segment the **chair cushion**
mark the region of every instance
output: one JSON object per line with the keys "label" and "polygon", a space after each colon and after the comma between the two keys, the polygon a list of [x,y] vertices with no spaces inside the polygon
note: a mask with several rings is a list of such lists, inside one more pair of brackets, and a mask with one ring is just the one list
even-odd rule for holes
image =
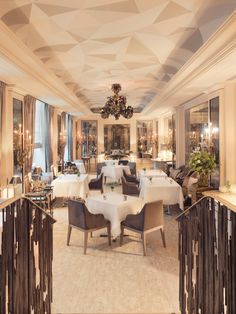
{"label": "chair cushion", "polygon": [[181,170],[179,169],[175,169],[171,168],[170,171],[170,175],[168,176],[175,180],[178,175],[179,173],[180,175]]}

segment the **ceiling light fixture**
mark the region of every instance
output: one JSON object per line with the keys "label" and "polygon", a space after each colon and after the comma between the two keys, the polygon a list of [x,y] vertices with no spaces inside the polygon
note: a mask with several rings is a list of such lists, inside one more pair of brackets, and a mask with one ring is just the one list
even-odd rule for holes
{"label": "ceiling light fixture", "polygon": [[119,95],[119,93],[121,90],[121,85],[117,83],[113,84],[111,89],[115,95],[107,97],[108,99],[104,106],[101,110],[100,113],[102,118],[105,119],[109,118],[110,114],[114,116],[117,121],[121,115],[126,119],[130,119],[133,115],[133,107],[129,106],[126,106],[127,101],[125,96]]}

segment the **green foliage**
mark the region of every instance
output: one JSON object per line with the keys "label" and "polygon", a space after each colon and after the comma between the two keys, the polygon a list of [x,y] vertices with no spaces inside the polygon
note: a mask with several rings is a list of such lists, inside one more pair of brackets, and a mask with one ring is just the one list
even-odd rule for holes
{"label": "green foliage", "polygon": [[190,155],[189,164],[190,169],[194,171],[200,175],[207,175],[211,174],[215,167],[216,166],[215,157],[208,152],[201,151],[198,151],[194,152]]}

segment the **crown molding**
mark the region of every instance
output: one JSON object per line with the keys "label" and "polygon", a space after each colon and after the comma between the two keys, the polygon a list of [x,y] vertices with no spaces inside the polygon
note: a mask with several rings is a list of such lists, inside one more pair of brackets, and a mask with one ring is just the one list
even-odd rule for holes
{"label": "crown molding", "polygon": [[[154,98],[152,102],[145,111],[145,113],[150,114],[152,111],[157,109],[157,103],[160,107],[167,103],[171,103],[171,100],[178,95],[179,91],[181,91],[189,84],[202,75],[207,72],[216,65],[221,63],[226,57],[230,55],[236,51],[236,38],[235,34],[236,24],[236,10],[231,15],[218,29],[198,50],[182,67],[172,78],[167,84],[161,93],[161,94]],[[191,98],[199,96],[199,91],[196,91],[196,95],[194,97],[192,94]],[[187,94],[184,102],[187,102],[189,97]],[[208,88],[206,86],[206,91]],[[220,84],[220,77],[219,82]]]}
{"label": "crown molding", "polygon": [[[4,59],[9,61],[16,66],[30,77],[38,81],[42,85],[48,89],[51,93],[55,95],[69,105],[73,110],[80,111],[84,112],[86,115],[89,111],[89,108],[79,99],[69,89],[61,80],[38,59],[34,54],[2,21],[0,21],[0,57],[2,56]],[[23,86],[22,90],[28,94],[32,94],[29,83],[28,87]]]}

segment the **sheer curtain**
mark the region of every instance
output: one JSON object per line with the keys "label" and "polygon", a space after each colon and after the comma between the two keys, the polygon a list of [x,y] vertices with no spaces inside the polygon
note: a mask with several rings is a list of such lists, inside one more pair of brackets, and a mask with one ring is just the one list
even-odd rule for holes
{"label": "sheer curtain", "polygon": [[[24,132],[28,131],[31,136],[32,140],[32,143],[34,143],[35,117],[35,107],[36,99],[33,97],[29,95],[28,95],[24,97]],[[29,173],[31,170],[32,169],[33,155],[34,148],[33,145],[29,147],[29,153],[28,158],[25,159],[25,169],[24,167],[25,174]]]}

